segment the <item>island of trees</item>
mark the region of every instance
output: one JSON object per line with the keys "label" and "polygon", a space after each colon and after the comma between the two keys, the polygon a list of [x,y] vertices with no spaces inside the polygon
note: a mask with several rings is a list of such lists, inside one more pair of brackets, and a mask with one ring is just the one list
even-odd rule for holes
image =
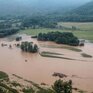
{"label": "island of trees", "polygon": [[59,44],[65,44],[73,46],[78,46],[79,44],[79,39],[72,34],[74,33],[68,32],[49,32],[47,33],[39,33],[38,36],[38,40],[43,41],[53,41]]}
{"label": "island of trees", "polygon": [[22,42],[20,47],[22,51],[32,53],[37,53],[38,51],[38,47],[35,43],[34,45],[33,42]]}

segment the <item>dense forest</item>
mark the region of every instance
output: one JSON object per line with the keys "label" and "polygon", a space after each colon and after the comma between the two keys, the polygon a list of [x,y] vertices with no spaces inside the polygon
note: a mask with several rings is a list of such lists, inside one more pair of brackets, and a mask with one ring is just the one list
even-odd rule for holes
{"label": "dense forest", "polygon": [[35,0],[11,0],[13,1],[9,0],[8,1],[4,0],[0,0],[0,17],[1,15],[3,16],[7,15],[8,16],[12,15],[13,16],[17,16],[28,15],[26,16],[33,15],[42,15],[50,13],[57,12],[63,13],[70,10],[80,6],[81,5],[85,4],[87,2],[91,0],[82,0],[84,1],[78,0],[79,1],[71,0],[41,0],[43,1]]}
{"label": "dense forest", "polygon": [[74,22],[72,21],[77,22],[93,22],[93,1],[90,2],[79,7],[75,9],[74,9],[68,13],[67,12],[65,17],[64,15],[62,19],[64,21],[69,21]]}
{"label": "dense forest", "polygon": [[64,33],[58,32],[50,32],[46,34],[44,33],[39,33],[38,38],[38,40],[43,41],[53,41],[59,44],[65,44],[73,46],[78,46],[79,45],[79,41],[77,37],[75,37],[72,33],[68,32],[62,32]]}

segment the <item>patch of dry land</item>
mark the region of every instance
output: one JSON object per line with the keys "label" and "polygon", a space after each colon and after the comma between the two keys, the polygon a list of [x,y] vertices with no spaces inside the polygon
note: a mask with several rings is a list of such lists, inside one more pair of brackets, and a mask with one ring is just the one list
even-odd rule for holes
{"label": "patch of dry land", "polygon": [[[9,74],[10,76],[13,74],[15,74],[24,78],[38,83],[39,84],[44,83],[49,85],[50,86],[53,82],[59,78],[60,77],[54,77],[52,76],[54,72],[61,73],[65,73],[63,74],[67,75],[67,80],[71,79],[73,82],[73,86],[88,92],[88,93],[93,92],[93,72],[92,74],[93,68],[93,44],[91,43],[85,43],[85,46],[83,47],[74,47],[63,45],[58,45],[52,42],[45,42],[37,41],[36,39],[32,39],[31,36],[23,35],[22,36],[22,41],[18,41],[18,42],[14,40],[10,42],[6,39],[8,38],[0,39],[0,45],[3,43],[4,44],[6,44],[6,46],[0,46],[0,65],[0,70],[5,72]],[[26,53],[21,51],[20,48],[19,48],[14,45],[22,42],[23,41],[30,41],[35,43],[38,44],[39,48],[39,53],[33,53],[35,54],[30,53]],[[11,45],[12,47],[10,48],[9,46]],[[84,56],[85,54],[88,56]],[[90,56],[92,57],[87,57]],[[82,55],[83,54],[83,57]],[[16,79],[17,81],[17,78]],[[25,82],[24,83],[25,85]]]}

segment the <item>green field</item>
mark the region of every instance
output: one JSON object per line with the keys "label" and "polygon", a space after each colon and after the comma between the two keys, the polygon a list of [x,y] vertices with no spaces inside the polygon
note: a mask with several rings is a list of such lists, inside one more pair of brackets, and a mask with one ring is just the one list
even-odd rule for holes
{"label": "green field", "polygon": [[72,28],[70,27],[74,26],[78,29],[85,31],[93,31],[93,22],[84,22],[86,23],[82,22],[77,22],[79,23],[75,22],[60,22],[57,24],[62,26]]}
{"label": "green field", "polygon": [[93,42],[93,31],[76,31],[78,32],[73,32],[78,38],[83,39],[89,40]]}
{"label": "green field", "polygon": [[[73,32],[75,36],[76,35],[78,38],[82,39],[91,40],[89,41],[93,42],[93,23],[67,23],[69,22],[65,23],[64,22],[62,23],[58,23],[61,24],[67,27],[77,26],[82,30],[74,30],[76,31],[68,30],[54,29],[43,28],[37,29],[27,29],[19,32],[22,34],[33,35],[38,35],[38,33],[45,33],[53,31],[67,32],[70,31],[68,32]],[[84,31],[84,29],[85,29],[85,30]]]}
{"label": "green field", "polygon": [[20,32],[21,33],[23,33],[29,35],[38,35],[40,33],[45,33],[55,31],[61,31],[63,30],[51,29],[46,28],[43,28],[39,29],[27,29]]}

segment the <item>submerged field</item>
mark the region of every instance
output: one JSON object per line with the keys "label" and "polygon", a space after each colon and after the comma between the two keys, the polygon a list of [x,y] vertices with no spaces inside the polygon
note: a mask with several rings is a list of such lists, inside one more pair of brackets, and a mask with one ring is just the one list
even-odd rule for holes
{"label": "submerged field", "polygon": [[[36,29],[29,29],[23,30],[19,32],[22,37],[22,40],[20,41],[15,41],[16,35],[15,35],[1,39],[0,40],[0,70],[5,72],[9,75],[10,79],[12,74],[12,80],[13,80],[17,81],[9,84],[9,85],[13,84],[17,84],[18,85],[17,82],[22,83],[22,86],[26,83],[26,87],[29,86],[28,82],[29,83],[30,81],[30,85],[32,85],[34,84],[34,86],[40,88],[37,84],[41,85],[42,86],[41,84],[45,84],[47,86],[45,87],[50,87],[53,83],[56,80],[60,78],[60,76],[53,76],[54,73],[62,73],[59,75],[66,75],[67,77],[60,79],[67,80],[72,80],[73,82],[73,87],[76,89],[84,90],[79,92],[80,93],[92,93],[93,91],[93,72],[92,74],[93,68],[93,43],[87,42],[83,47],[77,46],[77,47],[60,44],[57,44],[53,42],[51,42],[45,41],[47,42],[38,41],[35,39],[31,38],[31,35],[38,35],[38,33],[45,33],[55,31],[65,32],[65,31],[74,33],[75,35],[81,39],[84,39],[89,40],[93,42],[93,33],[92,29],[93,29],[92,25],[93,23],[60,23],[60,24],[68,27],[77,26],[78,26],[79,30],[71,31],[73,30],[51,29],[44,28]],[[30,53],[23,52],[17,47],[15,45],[19,44],[23,41],[33,42],[38,45],[39,49],[39,52],[34,54]],[[20,91],[19,89],[23,87],[15,87]],[[4,44],[6,44],[6,46],[2,46],[2,42]],[[11,48],[9,47],[11,44]],[[78,92],[74,92],[72,93],[76,93]]]}
{"label": "submerged field", "polygon": [[59,29],[50,29],[46,28],[34,29],[27,29],[19,32],[22,33],[29,35],[38,35],[38,33],[45,33],[54,31],[67,32],[69,31],[70,32],[74,33],[78,38],[82,39],[91,40],[89,41],[93,42],[93,23],[59,23],[60,25],[70,28],[68,27],[72,28],[70,27],[75,26],[80,29],[78,30],[73,31],[71,30],[67,30],[63,29],[65,30]]}
{"label": "submerged field", "polygon": [[[38,45],[40,49],[40,53],[34,53],[36,54],[22,52],[19,48],[15,47],[15,44],[22,42],[16,42],[15,40],[10,42],[11,41],[7,41],[7,38],[3,39],[0,39],[0,44],[4,43],[8,45],[3,47],[1,45],[0,48],[0,70],[5,72],[9,74],[9,75],[14,74],[15,74],[22,77],[23,78],[37,83],[38,84],[42,84],[40,83],[46,84],[49,86],[51,86],[55,80],[59,79],[59,77],[54,77],[52,76],[54,72],[58,73],[62,73],[68,76],[66,79],[66,80],[70,80],[70,78],[73,82],[73,87],[78,88],[87,92],[87,93],[92,92],[93,92],[93,72],[92,74],[93,68],[93,44],[91,43],[86,43],[84,47],[74,47],[63,45],[59,45],[52,42],[45,42],[37,41],[36,39],[32,39],[31,36],[23,35],[22,36],[22,41],[27,41],[32,42],[32,41]],[[10,43],[12,46],[12,48],[9,48]],[[41,56],[40,54],[41,52]],[[16,80],[18,80],[17,78]]]}

